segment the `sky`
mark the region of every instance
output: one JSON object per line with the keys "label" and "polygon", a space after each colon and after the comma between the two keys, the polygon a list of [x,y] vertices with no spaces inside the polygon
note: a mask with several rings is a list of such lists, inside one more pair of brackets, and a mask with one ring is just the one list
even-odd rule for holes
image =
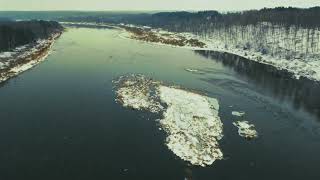
{"label": "sky", "polygon": [[0,10],[87,10],[92,11],[96,10],[103,11],[113,10],[111,11],[124,10],[130,10],[134,11],[139,10],[208,10],[231,11],[241,10],[258,9],[265,7],[290,6],[297,7],[305,7],[320,6],[320,0],[0,0]]}

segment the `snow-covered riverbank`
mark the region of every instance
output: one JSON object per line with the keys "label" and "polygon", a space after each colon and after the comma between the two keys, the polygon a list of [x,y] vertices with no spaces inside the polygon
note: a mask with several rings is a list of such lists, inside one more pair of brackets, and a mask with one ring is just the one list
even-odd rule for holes
{"label": "snow-covered riverbank", "polygon": [[0,53],[0,83],[5,81],[35,66],[45,60],[50,53],[51,52],[51,48],[53,45],[55,41],[61,34],[62,33],[57,33],[52,35],[47,39],[38,40],[37,42],[15,48],[13,51]]}
{"label": "snow-covered riverbank", "polygon": [[[121,24],[121,26],[135,27],[147,31],[152,32],[155,36],[159,37],[163,37],[176,39],[181,40],[196,39],[200,42],[205,43],[204,47],[193,46],[187,43],[184,45],[175,45],[171,43],[169,44],[159,41],[154,42],[150,41],[144,41],[146,42],[155,44],[160,45],[166,45],[172,47],[176,47],[189,49],[196,50],[205,50],[216,51],[224,53],[228,53],[240,56],[246,58],[246,59],[273,66],[280,70],[286,70],[291,73],[292,73],[295,78],[299,79],[300,77],[304,77],[316,81],[320,81],[320,59],[316,58],[304,59],[288,59],[276,57],[267,54],[263,54],[260,52],[255,52],[254,50],[237,48],[231,44],[227,45],[224,43],[216,39],[204,38],[200,36],[194,34],[188,33],[176,33],[170,32],[160,29],[153,29],[149,27],[143,27],[132,25],[127,25]],[[126,31],[121,34],[121,37],[124,37],[142,41],[147,38],[137,38],[131,31]]]}
{"label": "snow-covered riverbank", "polygon": [[[164,45],[166,46],[182,48],[194,50],[200,50],[217,51],[217,52],[233,54],[256,62],[273,66],[280,70],[285,70],[292,73],[293,77],[297,79],[304,77],[316,81],[320,81],[320,59],[316,56],[312,58],[310,57],[307,59],[294,58],[288,59],[281,57],[276,57],[249,49],[237,48],[236,45],[231,44],[227,44],[214,38],[206,38],[190,33],[178,33],[166,31],[162,29],[154,29],[150,27],[144,26],[140,26],[128,24],[119,24],[119,25],[104,23],[82,23],[62,22],[62,24],[69,25],[79,25],[85,27],[92,27],[113,28],[118,29],[123,31],[119,35],[120,37],[134,39],[138,41],[150,43],[157,45]],[[143,32],[149,32],[147,33],[143,33],[142,36],[137,36],[137,34],[127,28],[137,28]]]}
{"label": "snow-covered riverbank", "polygon": [[119,26],[112,25],[110,24],[102,23],[98,23],[82,22],[66,22],[60,21],[62,22],[58,22],[62,25],[68,27],[85,28],[94,28],[111,29],[120,29]]}
{"label": "snow-covered riverbank", "polygon": [[292,73],[295,78],[298,79],[301,77],[304,77],[316,81],[320,81],[320,59],[315,58],[311,59],[304,60],[298,59],[289,59],[273,57],[270,55],[265,55],[260,52],[258,52],[236,48],[232,46],[227,47],[224,43],[214,40],[215,39],[210,40],[206,40],[199,37],[197,37],[207,44],[207,48],[204,50],[211,50],[220,52],[224,52],[237,55],[246,58],[246,59],[273,66],[280,70],[286,70],[291,73]]}

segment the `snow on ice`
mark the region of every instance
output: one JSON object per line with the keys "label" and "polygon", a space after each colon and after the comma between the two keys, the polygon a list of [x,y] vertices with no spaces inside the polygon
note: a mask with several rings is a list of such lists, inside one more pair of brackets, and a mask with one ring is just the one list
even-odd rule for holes
{"label": "snow on ice", "polygon": [[197,93],[171,86],[164,85],[164,84],[147,78],[142,75],[131,75],[129,76],[124,76],[115,82],[117,88],[116,92],[117,96],[117,101],[121,103],[123,106],[139,110],[148,110],[151,112],[157,112],[162,113],[163,117],[159,122],[163,130],[167,133],[166,144],[171,151],[183,160],[187,161],[194,165],[204,166],[211,165],[215,160],[222,159],[223,155],[218,142],[223,137],[222,130],[223,125],[218,114],[219,108],[218,100]]}
{"label": "snow on ice", "polygon": [[168,135],[167,140],[167,147],[182,159],[189,162],[194,165],[206,166],[212,164],[215,160],[224,158],[219,146],[218,142],[222,137],[222,123],[218,115],[219,106],[217,100],[191,92],[161,85],[159,88],[161,102],[167,103],[168,107],[164,113],[164,118],[159,122],[166,131]]}

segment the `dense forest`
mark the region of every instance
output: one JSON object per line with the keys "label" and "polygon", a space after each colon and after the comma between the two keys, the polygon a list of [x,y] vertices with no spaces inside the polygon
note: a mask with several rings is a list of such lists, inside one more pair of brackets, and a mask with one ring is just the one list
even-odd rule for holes
{"label": "dense forest", "polygon": [[18,46],[24,45],[35,41],[39,39],[41,39],[48,38],[51,34],[62,30],[63,28],[58,22],[50,21],[35,20],[33,21],[0,21],[0,52],[3,51],[8,51]]}
{"label": "dense forest", "polygon": [[287,26],[294,25],[307,28],[316,27],[320,26],[319,16],[320,18],[320,7],[315,7],[307,9],[278,7],[279,8],[266,8],[259,10],[252,10],[240,12],[219,13],[218,11],[210,11],[188,12],[163,12],[152,14],[138,14],[134,16],[125,16],[120,20],[129,23],[142,24],[151,26],[156,27],[154,26],[169,28],[172,30],[177,30],[184,29],[187,27],[194,28],[198,27],[195,25],[212,24],[237,25],[254,25],[258,24],[262,22],[269,22],[275,24]]}

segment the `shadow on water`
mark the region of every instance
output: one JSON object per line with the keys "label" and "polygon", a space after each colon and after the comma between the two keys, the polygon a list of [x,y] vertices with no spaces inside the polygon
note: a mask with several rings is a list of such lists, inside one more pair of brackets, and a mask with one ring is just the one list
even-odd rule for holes
{"label": "shadow on water", "polygon": [[[266,95],[270,95],[278,100],[292,104],[295,109],[299,109],[303,108],[310,113],[317,116],[317,118],[320,122],[320,98],[319,94],[320,90],[320,83],[304,78],[297,79],[293,78],[293,74],[287,71],[283,70],[279,70],[272,66],[259,63],[247,59],[236,55],[231,54],[212,51],[196,50],[195,53],[199,55],[215,61],[220,62],[223,66],[227,67],[235,72],[249,83],[254,85],[261,93]],[[210,78],[205,80],[209,82],[213,82]]]}

